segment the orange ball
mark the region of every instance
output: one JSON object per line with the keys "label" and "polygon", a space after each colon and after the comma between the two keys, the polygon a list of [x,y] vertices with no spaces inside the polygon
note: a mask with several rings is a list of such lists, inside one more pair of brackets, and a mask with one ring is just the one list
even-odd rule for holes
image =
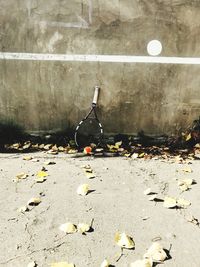
{"label": "orange ball", "polygon": [[84,153],[86,154],[90,154],[92,152],[92,148],[89,146],[88,146],[84,148]]}

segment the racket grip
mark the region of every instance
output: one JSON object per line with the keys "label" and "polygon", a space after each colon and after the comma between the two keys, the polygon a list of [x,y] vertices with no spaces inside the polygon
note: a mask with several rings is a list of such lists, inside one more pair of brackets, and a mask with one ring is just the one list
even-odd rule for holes
{"label": "racket grip", "polygon": [[98,97],[100,88],[101,87],[95,86],[95,90],[92,104],[95,105],[97,104]]}

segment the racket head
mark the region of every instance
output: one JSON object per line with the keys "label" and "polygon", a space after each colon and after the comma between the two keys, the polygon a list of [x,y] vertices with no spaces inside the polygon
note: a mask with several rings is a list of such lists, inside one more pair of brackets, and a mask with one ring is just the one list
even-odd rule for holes
{"label": "racket head", "polygon": [[97,117],[87,117],[81,121],[76,128],[75,133],[75,141],[76,145],[80,148],[85,148],[83,147],[89,146],[93,143],[97,146],[102,142],[103,136],[103,129],[101,124]]}

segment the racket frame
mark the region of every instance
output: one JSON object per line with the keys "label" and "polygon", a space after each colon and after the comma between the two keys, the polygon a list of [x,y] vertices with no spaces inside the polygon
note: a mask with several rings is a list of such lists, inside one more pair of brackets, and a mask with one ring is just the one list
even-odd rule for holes
{"label": "racket frame", "polygon": [[78,148],[80,145],[78,144],[77,137],[78,130],[84,121],[89,118],[89,117],[92,113],[93,111],[94,115],[94,118],[91,119],[95,119],[98,122],[100,130],[100,134],[99,143],[95,145],[97,145],[97,147],[100,143],[103,136],[103,132],[104,133],[102,125],[97,116],[96,109],[99,93],[100,88],[99,86],[95,86],[94,96],[93,99],[91,108],[87,115],[80,121],[75,130],[75,134],[74,136],[75,142]]}

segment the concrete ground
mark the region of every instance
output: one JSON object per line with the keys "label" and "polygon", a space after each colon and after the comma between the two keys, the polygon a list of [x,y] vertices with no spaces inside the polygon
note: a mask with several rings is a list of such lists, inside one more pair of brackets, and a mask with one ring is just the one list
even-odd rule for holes
{"label": "concrete ground", "polygon": [[[200,166],[198,161],[192,161],[190,167],[193,173],[187,173],[182,170],[187,164],[151,159],[152,160],[121,158],[93,158],[89,157],[75,158],[64,154],[52,155],[42,152],[27,154],[39,160],[38,162],[23,160],[24,154],[0,154],[0,266],[13,267],[26,267],[30,261],[35,261],[39,267],[51,266],[52,262],[68,261],[74,263],[76,267],[99,267],[104,259],[108,258],[112,265],[118,267],[130,266],[131,262],[141,258],[153,241],[158,240],[166,249],[170,249],[171,258],[159,266],[174,267],[200,267],[200,230],[198,226],[188,221],[191,215],[200,220],[200,185],[199,180]],[[144,190],[150,187],[162,197],[169,196],[179,197],[180,191],[177,185],[177,179],[193,178],[198,182],[189,190],[180,195],[192,203],[187,209],[168,209],[163,207],[163,203],[148,200],[149,196],[143,194]],[[60,225],[69,221],[77,224],[81,222],[90,223],[94,219],[93,225],[94,231],[83,235],[79,233],[66,235],[58,229]],[[116,259],[119,257],[120,249],[115,243],[114,236],[117,231],[124,232],[133,237],[135,244],[135,250],[124,250],[124,254],[117,263]],[[41,196],[42,202],[37,206],[24,213],[17,212],[18,208],[25,205],[30,198]],[[34,183],[35,175],[43,166],[47,169],[49,175],[44,183]],[[78,195],[76,191],[78,186],[87,182],[94,191],[85,196]],[[87,179],[82,166],[88,164],[92,167],[96,175],[95,179]],[[29,176],[17,183],[12,181],[19,172],[26,172]],[[47,160],[55,161],[55,165],[43,165]]]}

